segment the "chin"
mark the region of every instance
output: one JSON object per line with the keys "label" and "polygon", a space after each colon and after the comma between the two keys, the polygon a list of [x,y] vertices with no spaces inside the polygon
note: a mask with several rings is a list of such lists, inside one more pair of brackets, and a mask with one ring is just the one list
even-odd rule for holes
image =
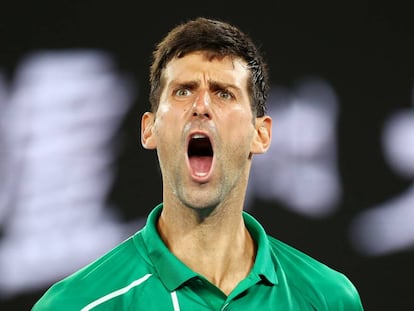
{"label": "chin", "polygon": [[194,199],[196,200],[190,200],[185,202],[184,204],[191,209],[201,213],[210,213],[215,210],[219,203],[219,200],[215,200],[213,201],[211,200],[205,201],[198,199]]}

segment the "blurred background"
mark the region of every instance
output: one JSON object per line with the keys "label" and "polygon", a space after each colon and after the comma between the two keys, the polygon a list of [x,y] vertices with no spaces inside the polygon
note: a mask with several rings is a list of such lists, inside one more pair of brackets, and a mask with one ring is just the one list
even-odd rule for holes
{"label": "blurred background", "polygon": [[0,13],[0,310],[28,310],[51,284],[93,260],[142,227],[149,211],[161,201],[161,182],[155,152],[144,150],[140,143],[140,116],[148,107],[148,70],[154,46],[171,27],[190,18],[201,16],[219,18],[235,24],[251,35],[264,52],[270,65],[272,89],[268,103],[268,111],[274,119],[273,142],[269,152],[254,159],[245,208],[261,222],[269,233],[346,274],[358,288],[366,310],[413,310],[414,208],[414,24],[410,8],[397,2],[370,5],[363,1],[358,3],[257,1],[245,3],[233,1],[147,3],[135,1],[110,2],[86,1],[34,2],[1,4]]}

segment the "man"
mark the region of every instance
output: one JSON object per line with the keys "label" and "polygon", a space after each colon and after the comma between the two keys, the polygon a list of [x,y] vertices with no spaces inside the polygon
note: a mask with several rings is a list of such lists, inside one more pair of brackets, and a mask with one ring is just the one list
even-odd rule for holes
{"label": "man", "polygon": [[262,226],[251,216],[242,210],[253,155],[266,152],[270,145],[272,119],[265,114],[265,102],[268,89],[268,78],[266,64],[251,39],[237,28],[221,21],[198,18],[174,27],[156,48],[150,74],[150,95],[151,111],[143,115],[141,125],[141,140],[144,148],[157,150],[163,184],[163,202],[150,213],[144,228],[99,259],[51,287],[37,303],[32,310],[296,310],[363,310],[356,288],[345,276],[274,238],[267,236]]}

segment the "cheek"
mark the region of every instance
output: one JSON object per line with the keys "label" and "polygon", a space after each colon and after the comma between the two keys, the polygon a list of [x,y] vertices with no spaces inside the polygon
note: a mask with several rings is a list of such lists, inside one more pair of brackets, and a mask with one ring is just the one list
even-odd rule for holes
{"label": "cheek", "polygon": [[158,148],[160,152],[165,153],[169,152],[174,149],[178,148],[177,141],[181,135],[179,128],[179,124],[177,119],[173,113],[161,113],[157,115],[154,124],[154,131],[157,138],[157,142]]}
{"label": "cheek", "polygon": [[243,120],[235,120],[229,124],[226,125],[225,135],[227,136],[225,140],[227,141],[228,147],[232,149],[232,152],[238,153],[242,150],[247,151],[251,151],[250,150],[254,135],[254,127],[250,119],[245,119]]}
{"label": "cheek", "polygon": [[170,105],[165,103],[160,103],[157,111],[157,114],[163,114],[167,113],[170,109]]}
{"label": "cheek", "polygon": [[158,134],[162,133],[163,129],[170,126],[171,121],[168,120],[172,118],[170,110],[171,110],[169,105],[160,105],[156,113],[155,118],[154,126]]}
{"label": "cheek", "polygon": [[253,122],[252,113],[248,112],[243,109],[234,109],[227,117],[228,121],[226,123],[225,121],[226,127],[227,127],[229,132],[234,133],[232,134],[240,137],[240,138],[244,137],[250,133],[254,130],[254,126]]}
{"label": "cheek", "polygon": [[188,109],[183,105],[175,105],[171,103],[165,103],[160,105],[158,110],[156,114],[156,119],[158,119],[161,123],[165,123],[169,126],[173,127],[174,124],[182,120],[186,113],[186,109]]}

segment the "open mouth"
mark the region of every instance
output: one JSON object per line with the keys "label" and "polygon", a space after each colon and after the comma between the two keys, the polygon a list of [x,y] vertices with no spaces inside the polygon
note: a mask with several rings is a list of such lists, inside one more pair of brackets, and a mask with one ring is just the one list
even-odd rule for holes
{"label": "open mouth", "polygon": [[187,151],[188,155],[189,162],[192,174],[197,177],[207,177],[212,167],[213,157],[214,154],[211,142],[208,136],[203,134],[197,133],[198,134],[193,134],[190,138]]}

